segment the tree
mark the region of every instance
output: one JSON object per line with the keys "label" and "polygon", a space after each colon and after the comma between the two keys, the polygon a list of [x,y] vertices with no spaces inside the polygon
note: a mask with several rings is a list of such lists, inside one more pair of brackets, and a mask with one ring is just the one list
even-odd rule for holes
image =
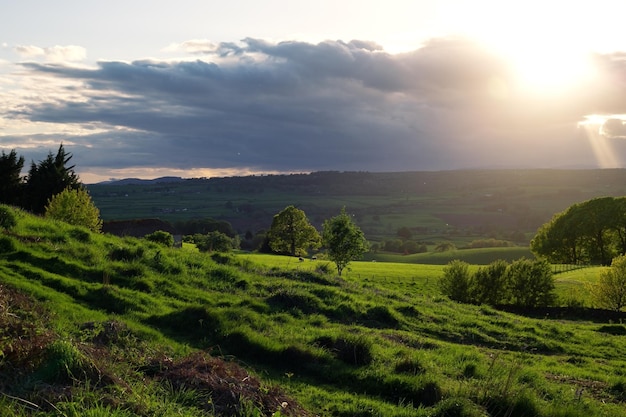
{"label": "tree", "polygon": [[443,269],[443,275],[438,284],[441,292],[452,300],[464,303],[467,303],[471,301],[470,291],[471,283],[471,276],[469,272],[469,264],[460,260],[453,260],[446,265]]}
{"label": "tree", "polygon": [[621,311],[626,305],[626,256],[621,256],[614,258],[609,268],[601,272],[597,283],[592,288],[592,293],[594,301],[601,307],[617,312]]}
{"label": "tree", "polygon": [[318,232],[309,222],[304,212],[293,206],[288,206],[279,213],[275,215],[270,229],[268,233],[269,245],[274,252],[283,253],[287,253],[293,256],[306,255],[308,248],[317,249],[320,245],[320,236]]}
{"label": "tree", "polygon": [[94,204],[86,189],[82,188],[74,189],[68,187],[60,193],[53,196],[49,201],[45,208],[45,216],[79,226],[85,227],[95,232],[100,232],[102,225],[99,209]]}
{"label": "tree", "polygon": [[543,257],[554,263],[574,263],[589,262],[608,265],[614,256],[626,253],[626,198],[601,197],[589,200],[585,202],[572,205],[565,211],[554,216],[550,222],[543,225],[531,242],[531,249],[536,256]]}
{"label": "tree", "polygon": [[338,275],[341,276],[342,271],[351,261],[360,257],[363,253],[367,252],[369,245],[361,229],[351,219],[343,207],[339,215],[325,221],[323,225],[322,239],[323,243],[327,250],[329,259],[336,264]]}
{"label": "tree", "polygon": [[449,251],[456,250],[456,247],[453,243],[449,242],[442,242],[437,245],[434,249],[435,252],[444,252]]}
{"label": "tree", "polygon": [[233,249],[234,245],[233,239],[224,233],[217,231],[211,231],[204,235],[200,234],[195,234],[193,237],[193,241],[199,250],[205,252],[227,252]]}
{"label": "tree", "polygon": [[73,156],[66,152],[62,144],[61,144],[55,156],[50,152],[45,160],[39,162],[39,164],[32,163],[26,180],[25,195],[25,208],[26,208],[37,214],[43,214],[47,203],[50,198],[68,188],[73,189],[78,189],[82,186],[79,181],[78,177],[73,170],[74,166],[66,166]]}
{"label": "tree", "polygon": [[0,203],[18,206],[20,204],[24,186],[24,182],[21,174],[24,164],[24,159],[21,155],[19,159],[14,149],[7,155],[3,150],[0,159]]}

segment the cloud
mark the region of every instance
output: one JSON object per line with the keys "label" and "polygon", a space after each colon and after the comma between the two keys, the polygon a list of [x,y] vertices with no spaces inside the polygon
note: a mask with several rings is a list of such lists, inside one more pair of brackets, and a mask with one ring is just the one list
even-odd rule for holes
{"label": "cloud", "polygon": [[86,57],[86,49],[82,47],[73,45],[63,46],[58,45],[44,48],[32,45],[19,45],[14,48],[16,53],[17,53],[24,58],[43,58],[48,61],[59,62],[83,61]]}
{"label": "cloud", "polygon": [[600,134],[607,138],[616,139],[626,139],[626,122],[619,118],[608,118],[600,128]]}
{"label": "cloud", "polygon": [[[593,166],[585,136],[575,129],[578,121],[602,106],[626,110],[623,89],[611,90],[625,65],[618,57],[597,57],[613,78],[569,92],[566,98],[533,97],[515,85],[509,65],[502,58],[472,42],[459,38],[433,39],[414,51],[398,54],[386,53],[378,44],[368,41],[326,41],[315,44],[295,41],[273,42],[248,37],[239,44],[192,40],[168,47],[168,51],[192,53],[194,60],[139,60],[132,62],[104,61],[89,69],[57,64],[29,62],[21,65],[29,77],[64,80],[57,94],[24,98],[20,105],[8,106],[2,117],[30,123],[58,124],[81,126],[82,133],[70,136],[77,164],[95,167],[193,170],[212,169],[270,172],[308,171],[332,169],[381,171],[422,170],[480,167],[526,167]],[[24,47],[23,54],[41,54],[36,48]]]}

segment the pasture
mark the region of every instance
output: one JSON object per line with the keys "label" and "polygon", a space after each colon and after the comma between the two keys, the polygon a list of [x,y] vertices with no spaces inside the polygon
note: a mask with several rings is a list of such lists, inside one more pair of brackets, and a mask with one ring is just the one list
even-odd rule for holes
{"label": "pasture", "polygon": [[[323,266],[327,261],[252,254],[210,254],[164,247],[146,240],[95,234],[80,228],[16,212],[18,226],[0,235],[0,348],[1,414],[20,416],[68,415],[149,416],[357,416],[396,417],[455,416],[510,416],[565,417],[626,416],[626,327],[620,321],[625,315],[587,314],[570,316],[568,308],[514,313],[485,306],[465,305],[452,302],[439,294],[436,285],[444,265],[355,261],[341,278]],[[557,285],[570,288],[594,281],[593,269],[559,273]]]}

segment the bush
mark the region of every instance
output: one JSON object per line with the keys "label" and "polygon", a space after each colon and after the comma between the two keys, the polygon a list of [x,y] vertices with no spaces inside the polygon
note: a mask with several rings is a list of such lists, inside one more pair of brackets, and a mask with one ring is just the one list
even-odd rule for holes
{"label": "bush", "polygon": [[172,247],[174,244],[174,238],[171,233],[159,230],[152,233],[144,236],[144,238],[148,240],[167,247]]}
{"label": "bush", "polygon": [[484,303],[493,306],[504,303],[508,298],[508,293],[506,277],[506,273],[508,265],[506,261],[500,260],[493,262],[486,267],[479,268],[474,275],[472,281],[472,298],[478,303]]}
{"label": "bush", "polygon": [[593,299],[598,306],[617,312],[626,306],[626,256],[620,256],[613,259],[610,269],[601,272],[598,281],[592,288]]}
{"label": "bush", "polygon": [[469,271],[469,264],[463,261],[457,260],[452,260],[443,270],[444,274],[439,282],[439,286],[442,293],[447,296],[452,300],[464,303],[470,302],[471,298],[470,293],[470,283],[471,277]]}
{"label": "bush", "polygon": [[95,232],[100,232],[102,227],[102,221],[100,218],[100,211],[94,204],[86,189],[82,188],[76,189],[67,188],[60,193],[53,196],[48,202],[45,208],[45,216],[74,225],[86,227]]}
{"label": "bush", "polygon": [[0,228],[4,229],[9,230],[16,226],[17,222],[14,214],[8,207],[4,206],[0,206]]}
{"label": "bush", "polygon": [[509,265],[506,274],[510,289],[513,303],[519,307],[530,308],[552,305],[556,298],[554,291],[555,287],[553,275],[550,264],[546,260],[533,261],[523,258]]}

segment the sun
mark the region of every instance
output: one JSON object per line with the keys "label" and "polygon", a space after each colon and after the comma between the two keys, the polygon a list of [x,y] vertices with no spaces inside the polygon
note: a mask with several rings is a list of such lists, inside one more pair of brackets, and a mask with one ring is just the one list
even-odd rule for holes
{"label": "sun", "polygon": [[519,87],[531,93],[548,94],[562,93],[579,86],[594,76],[594,70],[591,53],[578,44],[547,33],[543,37],[539,32],[532,36],[512,36],[507,39],[502,39],[494,46],[497,50],[510,64],[514,78],[517,82]]}
{"label": "sun", "polygon": [[602,40],[596,36],[600,32],[604,22],[591,17],[594,11],[586,6],[574,5],[570,2],[558,1],[545,1],[507,2],[488,0],[477,0],[461,5],[457,15],[464,18],[455,22],[461,33],[476,39],[504,58],[509,64],[518,87],[533,93],[552,94],[561,92],[580,84],[594,75],[592,52],[597,50]]}

